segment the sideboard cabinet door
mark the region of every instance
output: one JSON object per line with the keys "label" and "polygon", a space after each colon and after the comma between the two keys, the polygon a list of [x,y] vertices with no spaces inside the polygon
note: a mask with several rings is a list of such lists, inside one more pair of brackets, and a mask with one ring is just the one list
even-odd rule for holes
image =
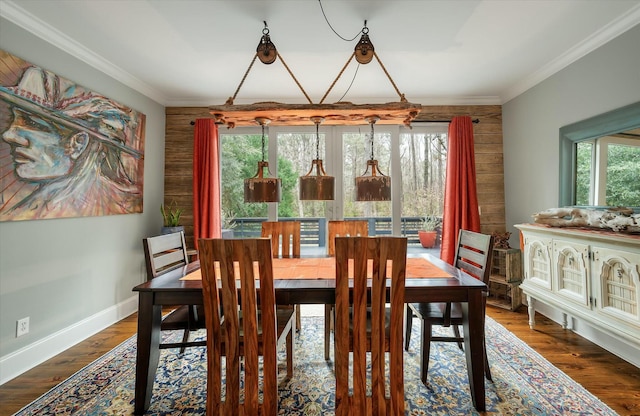
{"label": "sideboard cabinet door", "polygon": [[596,297],[600,302],[596,304],[596,310],[606,316],[618,320],[628,321],[640,325],[640,310],[638,303],[640,296],[640,286],[638,266],[640,262],[640,254],[600,247],[592,247],[593,259],[592,270],[596,279]]}
{"label": "sideboard cabinet door", "polygon": [[571,241],[553,239],[553,259],[555,282],[555,287],[558,295],[583,307],[590,309],[589,265],[589,246]]}
{"label": "sideboard cabinet door", "polygon": [[548,290],[552,290],[552,280],[551,253],[552,241],[550,238],[546,238],[536,235],[525,236],[524,258],[525,266],[525,277],[528,283]]}

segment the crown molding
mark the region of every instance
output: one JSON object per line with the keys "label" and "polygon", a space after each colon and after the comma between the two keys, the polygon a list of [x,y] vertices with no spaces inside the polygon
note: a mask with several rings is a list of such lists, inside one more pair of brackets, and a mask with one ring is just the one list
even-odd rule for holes
{"label": "crown molding", "polygon": [[502,102],[503,104],[523,93],[583,57],[634,27],[640,23],[640,3],[626,14],[616,19],[592,35],[580,42],[560,56],[556,58],[541,68],[507,90],[502,96]]}
{"label": "crown molding", "polygon": [[80,60],[120,82],[159,103],[163,105],[169,100],[163,94],[121,68],[117,66],[93,52],[81,44],[25,10],[10,0],[4,0],[0,9],[0,16],[12,22],[36,36]]}

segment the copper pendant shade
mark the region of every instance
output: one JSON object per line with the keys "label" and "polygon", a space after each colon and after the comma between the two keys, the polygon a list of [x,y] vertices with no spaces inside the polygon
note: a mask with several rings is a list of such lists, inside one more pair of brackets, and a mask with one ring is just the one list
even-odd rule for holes
{"label": "copper pendant shade", "polygon": [[[314,159],[312,162],[312,166],[309,172],[300,178],[300,200],[334,200],[335,177],[326,175],[323,166],[323,161],[319,159]],[[311,174],[315,168],[317,174],[313,175]]]}
{"label": "copper pendant shade", "polygon": [[264,174],[264,169],[266,169],[269,176],[268,162],[264,161],[260,161],[258,164],[258,170],[255,176],[244,180],[244,201],[249,203],[256,202],[279,202],[281,198],[281,178],[265,177]]}
{"label": "copper pendant shade", "polygon": [[[258,162],[258,169],[255,176],[244,180],[244,201],[249,203],[254,202],[279,202],[281,198],[281,179],[272,177],[269,169],[269,165],[265,158],[265,125],[271,121],[266,118],[256,118],[256,122],[260,124],[262,128],[262,160]],[[267,174],[265,177],[265,169]]]}
{"label": "copper pendant shade", "polygon": [[374,139],[374,124],[378,119],[376,116],[367,118],[371,126],[370,140],[371,144],[371,156],[367,163],[367,168],[363,175],[355,178],[356,196],[356,201],[391,201],[391,180],[390,176],[385,175],[379,170],[378,161],[374,159],[373,147]]}
{"label": "copper pendant shade", "polygon": [[319,155],[319,124],[323,121],[323,117],[310,117],[316,126],[316,159],[312,160],[312,165],[307,174],[299,178],[299,200],[334,200],[335,177],[327,175],[323,167],[323,162]]}
{"label": "copper pendant shade", "polygon": [[[367,171],[361,176],[355,178],[356,192],[356,201],[391,201],[391,177],[383,174],[379,169],[377,160],[369,160],[367,163]],[[366,174],[370,171],[369,175]]]}

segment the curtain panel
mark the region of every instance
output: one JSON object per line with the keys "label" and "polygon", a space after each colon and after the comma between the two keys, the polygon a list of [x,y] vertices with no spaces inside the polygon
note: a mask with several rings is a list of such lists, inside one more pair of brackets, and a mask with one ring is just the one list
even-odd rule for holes
{"label": "curtain panel", "polygon": [[193,188],[194,239],[195,248],[198,249],[198,238],[221,238],[221,215],[220,146],[217,126],[212,119],[196,119],[194,131]]}
{"label": "curtain panel", "polygon": [[453,265],[458,232],[463,229],[480,233],[480,220],[477,195],[473,129],[473,124],[470,116],[461,116],[453,118],[449,126],[445,192],[442,232],[441,259]]}

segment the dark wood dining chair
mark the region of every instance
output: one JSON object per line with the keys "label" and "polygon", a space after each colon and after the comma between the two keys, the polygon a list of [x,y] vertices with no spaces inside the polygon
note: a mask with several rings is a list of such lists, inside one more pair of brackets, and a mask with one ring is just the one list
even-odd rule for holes
{"label": "dark wood dining chair", "polygon": [[[330,257],[335,256],[335,237],[340,236],[345,237],[368,236],[368,221],[364,220],[354,220],[350,221],[338,220],[328,221],[328,237],[327,252]],[[325,360],[330,360],[330,346],[331,348],[330,334],[333,327],[333,321],[334,305],[328,303],[325,307],[325,318],[324,329],[325,333],[324,354]]]}
{"label": "dark wood dining chair", "polygon": [[[336,378],[336,415],[404,415],[403,341],[403,324],[407,239],[399,237],[337,237],[335,242],[336,266],[335,322],[334,363]],[[367,396],[367,376],[369,366],[371,377],[371,396]],[[390,397],[386,396],[385,375],[388,370]],[[388,368],[386,368],[385,352],[389,352]],[[352,373],[349,364],[350,351],[352,351]],[[387,284],[390,279],[390,293],[387,299]],[[367,352],[370,352],[370,360],[367,364]],[[350,394],[350,374],[353,394]]]}
{"label": "dark wood dining chair", "polygon": [[[266,221],[262,223],[261,234],[262,237],[271,239],[272,254],[274,258],[299,258],[301,247],[301,221]],[[296,328],[301,329],[301,316],[300,305],[294,305],[296,317]]]}
{"label": "dark wood dining chair", "polygon": [[[185,266],[189,263],[185,241],[184,232],[177,232],[143,239],[144,254],[148,281],[168,272]],[[193,305],[179,305],[175,309],[165,316],[161,323],[161,330],[165,331],[174,330],[184,330],[182,342],[172,343],[161,343],[159,348],[180,348],[180,353],[183,353],[186,347],[199,346],[204,346],[206,341],[189,341],[190,331],[205,328],[204,308]]]}
{"label": "dark wood dining chair", "polygon": [[[462,308],[461,304],[456,302],[448,302],[446,303],[412,303],[407,305],[406,316],[405,350],[409,349],[412,322],[414,315],[422,320],[422,328],[420,354],[420,375],[422,382],[426,384],[428,369],[431,342],[456,342],[462,350],[464,339],[461,335],[459,328],[463,323]],[[491,268],[491,263],[493,248],[493,236],[460,229],[455,256],[455,267],[481,280],[488,285]],[[434,325],[453,328],[454,336],[432,336],[432,329]],[[486,343],[484,343],[485,376],[490,380],[492,380],[486,352]]]}
{"label": "dark wood dining chair", "polygon": [[[200,239],[198,244],[200,255],[207,334],[207,415],[276,415],[278,411],[278,393],[277,348],[286,343],[287,377],[293,377],[294,309],[276,307],[270,239]],[[226,364],[225,399],[222,402],[222,370],[221,365],[223,356]],[[262,387],[262,402],[259,401],[260,383]],[[240,402],[241,391],[245,401]],[[262,366],[258,361],[262,355]]]}

